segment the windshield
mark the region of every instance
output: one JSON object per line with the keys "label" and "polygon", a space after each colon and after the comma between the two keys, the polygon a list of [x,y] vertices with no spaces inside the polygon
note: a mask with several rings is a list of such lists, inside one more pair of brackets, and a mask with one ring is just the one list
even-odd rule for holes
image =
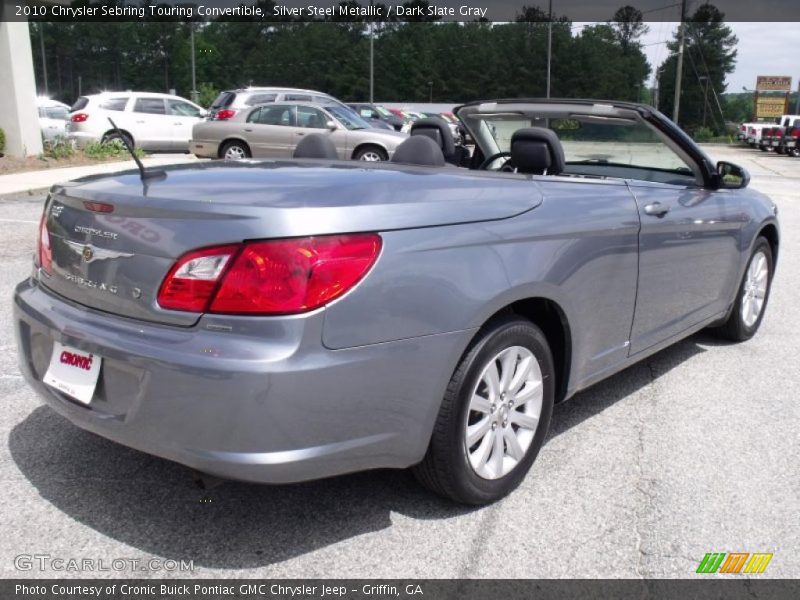
{"label": "windshield", "polygon": [[325,105],[325,109],[330,113],[343,125],[349,130],[358,130],[370,128],[371,126],[355,112],[350,109],[337,104],[333,104],[329,105]]}
{"label": "windshield", "polygon": [[580,173],[579,165],[607,165],[660,170],[683,174],[692,172],[686,162],[664,143],[654,130],[638,120],[610,119],[606,122],[592,117],[572,114],[567,118],[538,118],[534,116],[505,114],[480,116],[479,128],[485,137],[489,136],[497,152],[506,152],[510,150],[512,135],[519,129],[534,127],[549,128],[557,134],[564,151],[566,165],[576,165],[576,168],[567,168],[568,172]]}
{"label": "windshield", "polygon": [[375,110],[376,110],[382,115],[386,117],[391,117],[395,116],[395,115],[385,108],[381,106],[375,106]]}

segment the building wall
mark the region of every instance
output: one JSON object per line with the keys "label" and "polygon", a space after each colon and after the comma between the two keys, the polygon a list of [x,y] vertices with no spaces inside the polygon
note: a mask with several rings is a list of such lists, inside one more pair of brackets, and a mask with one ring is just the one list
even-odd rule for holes
{"label": "building wall", "polygon": [[5,154],[12,156],[33,156],[42,153],[42,140],[36,104],[36,90],[29,32],[27,22],[0,22],[0,91],[0,127],[5,131],[6,143]]}

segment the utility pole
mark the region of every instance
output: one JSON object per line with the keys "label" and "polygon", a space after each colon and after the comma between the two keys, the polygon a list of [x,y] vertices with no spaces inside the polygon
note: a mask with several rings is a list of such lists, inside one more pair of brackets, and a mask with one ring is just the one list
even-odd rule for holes
{"label": "utility pole", "polygon": [[550,0],[549,3],[548,32],[547,55],[547,66],[546,89],[546,98],[550,98],[551,94],[551,69],[552,47],[552,27],[553,23],[552,0]]}
{"label": "utility pole", "polygon": [[673,114],[672,119],[677,126],[679,120],[679,116],[680,100],[682,77],[684,48],[685,44],[685,28],[686,6],[686,0],[682,0],[681,5],[681,21],[679,27],[679,45],[676,70],[676,77],[674,101]]}
{"label": "utility pole", "polygon": [[190,21],[190,38],[191,60],[191,71],[192,83],[191,98],[193,102],[197,103],[199,95],[196,84],[196,74],[195,53],[194,30],[194,23]]}
{"label": "utility pole", "polygon": [[[369,23],[370,29],[370,44],[369,67],[370,71],[369,98],[370,105],[374,103],[374,18],[372,18]],[[370,15],[372,15],[373,0],[370,0]]]}
{"label": "utility pole", "polygon": [[800,78],[798,81],[798,90],[797,94],[796,103],[795,114],[800,114]]}
{"label": "utility pole", "polygon": [[37,27],[39,31],[40,45],[42,65],[43,74],[44,92],[45,96],[49,95],[48,76],[47,71],[44,38],[43,34],[44,22],[39,22]]}

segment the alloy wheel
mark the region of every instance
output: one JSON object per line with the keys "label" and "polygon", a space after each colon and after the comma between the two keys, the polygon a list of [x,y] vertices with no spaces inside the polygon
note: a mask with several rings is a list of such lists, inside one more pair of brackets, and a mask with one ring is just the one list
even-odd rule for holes
{"label": "alloy wheel", "polygon": [[245,150],[241,146],[233,145],[226,149],[224,156],[225,159],[242,159],[247,157]]}
{"label": "alloy wheel", "polygon": [[760,315],[765,301],[767,290],[769,274],[769,268],[767,258],[763,251],[758,251],[753,256],[748,267],[744,284],[744,293],[741,304],[741,318],[746,327],[753,327]]}
{"label": "alloy wheel", "polygon": [[476,474],[485,479],[498,479],[508,474],[523,459],[533,440],[538,426],[543,402],[543,381],[541,368],[537,359],[531,351],[521,346],[513,346],[500,351],[485,366],[472,393],[464,425],[464,439],[469,462]]}

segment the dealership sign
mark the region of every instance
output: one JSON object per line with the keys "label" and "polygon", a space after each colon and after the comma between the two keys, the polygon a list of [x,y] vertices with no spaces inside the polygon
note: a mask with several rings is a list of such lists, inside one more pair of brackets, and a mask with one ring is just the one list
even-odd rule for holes
{"label": "dealership sign", "polygon": [[763,91],[778,91],[787,92],[791,91],[791,84],[792,78],[789,76],[757,76],[757,80],[756,91],[762,92]]}
{"label": "dealership sign", "polygon": [[782,96],[759,96],[756,101],[756,118],[760,119],[773,118],[778,118],[786,113],[786,98]]}

